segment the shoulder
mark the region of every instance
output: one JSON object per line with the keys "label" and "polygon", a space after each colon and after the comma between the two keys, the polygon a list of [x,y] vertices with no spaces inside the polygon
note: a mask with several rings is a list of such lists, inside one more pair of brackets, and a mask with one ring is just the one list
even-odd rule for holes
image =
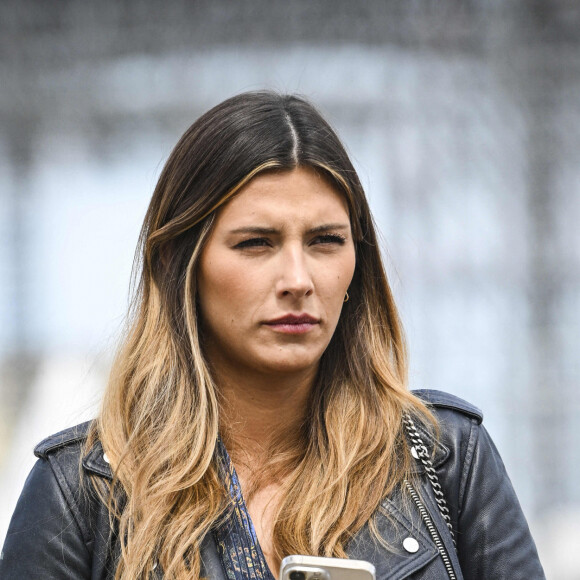
{"label": "shoulder", "polygon": [[483,414],[477,407],[455,396],[440,391],[422,390],[412,392],[429,407],[438,421],[438,437],[434,444],[433,461],[450,513],[452,524],[457,533],[457,547],[462,569],[477,578],[545,578],[523,513],[500,456],[489,434],[482,423]]}
{"label": "shoulder", "polygon": [[434,439],[434,433],[430,430],[423,430],[419,424],[418,427],[427,444],[434,452],[433,462],[436,467],[445,464],[449,465],[458,462],[458,464],[469,459],[472,450],[478,439],[480,431],[484,429],[482,424],[483,414],[480,409],[457,396],[438,390],[423,389],[412,391],[433,413],[437,421],[437,440]]}
{"label": "shoulder", "polygon": [[34,453],[38,458],[47,459],[49,455],[65,448],[80,448],[86,440],[88,432],[90,428],[91,422],[89,421],[61,431],[49,436],[36,445],[34,449]]}
{"label": "shoulder", "polygon": [[99,440],[98,440],[87,450],[85,444],[93,422],[89,421],[56,433],[42,440],[34,449],[35,455],[40,459],[49,461],[53,466],[57,467],[60,474],[66,478],[78,479],[78,467],[81,463],[85,472],[95,474],[110,479],[112,474],[106,455]]}
{"label": "shoulder", "polygon": [[420,399],[437,414],[450,415],[444,411],[449,411],[477,422],[477,424],[481,424],[483,420],[483,412],[477,407],[461,398],[449,393],[443,391],[428,389],[412,390],[413,395]]}
{"label": "shoulder", "polygon": [[4,571],[8,574],[7,578],[79,578],[98,577],[90,571],[102,560],[101,556],[108,548],[103,546],[109,539],[109,512],[86,477],[94,462],[93,455],[102,456],[102,449],[98,442],[85,452],[87,438],[91,426],[90,422],[61,431],[41,441],[35,448],[34,453],[38,458],[25,483],[11,520],[4,545],[3,556],[0,560],[0,576],[4,579]]}

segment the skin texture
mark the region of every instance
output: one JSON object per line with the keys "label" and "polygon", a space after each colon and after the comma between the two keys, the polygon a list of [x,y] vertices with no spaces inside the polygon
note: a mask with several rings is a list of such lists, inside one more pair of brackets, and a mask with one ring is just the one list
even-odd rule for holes
{"label": "skin texture", "polygon": [[[241,372],[270,374],[299,372],[315,369],[335,330],[346,293],[354,271],[355,254],[346,203],[325,180],[309,169],[297,169],[291,172],[265,174],[256,177],[222,209],[201,258],[198,279],[198,288],[205,335],[209,335],[210,359],[217,357],[237,375]],[[288,314],[308,314],[320,322],[303,334],[288,334],[266,323]],[[264,228],[272,232],[242,231],[251,228]],[[310,232],[323,226],[323,231]]]}
{"label": "skin texture", "polygon": [[[272,572],[277,574],[277,563],[270,554],[272,516],[280,483],[256,481],[256,473],[267,452],[269,441],[283,430],[291,437],[292,426],[301,420],[320,360],[334,333],[355,268],[355,251],[346,202],[330,183],[310,168],[299,168],[291,171],[259,174],[219,211],[213,231],[201,255],[198,273],[198,291],[205,353],[213,372],[223,403],[223,425],[228,447],[243,489],[252,483],[257,489],[248,503],[248,509]],[[277,324],[277,320],[288,315],[312,317],[308,324]]]}

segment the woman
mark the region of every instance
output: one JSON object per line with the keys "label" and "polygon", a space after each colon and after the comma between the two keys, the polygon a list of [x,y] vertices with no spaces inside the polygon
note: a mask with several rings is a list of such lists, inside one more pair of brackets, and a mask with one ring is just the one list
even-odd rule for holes
{"label": "woman", "polygon": [[378,578],[543,579],[534,544],[501,460],[481,423],[481,413],[466,402],[440,392],[408,392],[407,365],[401,325],[385,275],[369,209],[356,173],[336,134],[309,103],[297,97],[260,92],[234,96],[203,115],[182,137],[165,164],[146,216],[141,236],[142,274],[126,337],[119,351],[97,420],[51,437],[35,449],[39,459],[26,484],[12,521],[0,566],[1,578],[273,578],[284,555],[305,554],[365,559],[376,565]]}

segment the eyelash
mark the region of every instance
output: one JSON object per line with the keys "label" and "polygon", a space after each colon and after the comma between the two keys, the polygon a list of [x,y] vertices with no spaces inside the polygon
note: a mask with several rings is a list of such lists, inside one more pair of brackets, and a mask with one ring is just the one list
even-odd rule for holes
{"label": "eyelash", "polygon": [[236,248],[243,249],[247,248],[260,247],[267,245],[267,239],[263,238],[250,238],[239,243],[234,246]]}
{"label": "eyelash", "polygon": [[336,243],[342,246],[346,241],[346,237],[342,235],[338,234],[323,234],[314,238],[324,243]]}
{"label": "eyelash", "polygon": [[[266,246],[270,244],[269,240],[266,238],[250,238],[238,243],[234,247],[238,249],[257,248]],[[346,241],[346,237],[339,234],[322,234],[314,238],[314,241],[324,244],[336,244],[343,245]]]}

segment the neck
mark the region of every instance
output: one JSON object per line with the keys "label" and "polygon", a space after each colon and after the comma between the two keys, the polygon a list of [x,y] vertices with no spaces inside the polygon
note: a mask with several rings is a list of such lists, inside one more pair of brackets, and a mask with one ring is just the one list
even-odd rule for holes
{"label": "neck", "polygon": [[308,400],[316,375],[316,369],[308,369],[301,372],[268,374],[247,372],[230,373],[224,366],[220,365],[214,368],[213,374],[220,394],[221,404],[220,430],[230,454],[237,465],[241,463],[252,466],[260,465],[268,455],[273,442],[283,437],[285,441],[290,442],[293,436],[297,437],[305,414]]}

